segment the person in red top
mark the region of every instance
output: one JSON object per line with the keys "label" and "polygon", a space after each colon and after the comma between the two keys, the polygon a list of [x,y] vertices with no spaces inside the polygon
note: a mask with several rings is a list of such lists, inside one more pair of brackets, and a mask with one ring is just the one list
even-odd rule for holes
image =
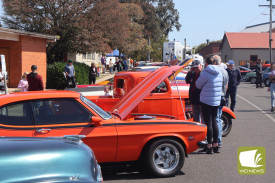
{"label": "person in red top", "polygon": [[31,73],[27,75],[27,79],[29,86],[28,92],[29,91],[37,91],[44,90],[44,86],[42,76],[37,73],[37,67],[36,65],[32,65],[31,68],[32,72]]}

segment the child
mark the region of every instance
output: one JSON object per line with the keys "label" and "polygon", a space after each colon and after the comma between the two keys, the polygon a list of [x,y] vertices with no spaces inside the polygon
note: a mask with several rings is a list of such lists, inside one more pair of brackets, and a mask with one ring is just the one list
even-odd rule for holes
{"label": "child", "polygon": [[18,90],[19,88],[21,92],[27,92],[28,90],[28,85],[29,87],[28,83],[27,78],[26,78],[28,74],[27,72],[24,72],[23,76],[22,74],[22,79],[20,81],[18,85]]}
{"label": "child", "polygon": [[111,96],[111,92],[110,94],[111,90],[111,86],[110,85],[106,85],[104,88],[105,96]]}

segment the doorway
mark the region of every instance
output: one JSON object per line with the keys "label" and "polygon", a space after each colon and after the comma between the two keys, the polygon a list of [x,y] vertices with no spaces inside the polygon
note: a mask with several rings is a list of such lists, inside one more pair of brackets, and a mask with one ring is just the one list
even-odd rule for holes
{"label": "doorway", "polygon": [[[6,69],[6,70],[8,77],[8,81],[10,78],[10,49],[8,48],[0,48],[0,55],[5,55]],[[2,71],[1,65],[0,63],[1,73]],[[8,88],[9,86],[9,81],[8,83]],[[0,60],[1,62],[1,57]]]}

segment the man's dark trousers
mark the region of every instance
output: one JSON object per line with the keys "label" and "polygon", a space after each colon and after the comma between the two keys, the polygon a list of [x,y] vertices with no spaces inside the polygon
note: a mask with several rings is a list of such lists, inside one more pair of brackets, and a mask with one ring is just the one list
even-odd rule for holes
{"label": "man's dark trousers", "polygon": [[256,88],[258,88],[259,84],[262,89],[262,74],[258,73],[256,73]]}
{"label": "man's dark trousers", "polygon": [[229,104],[229,95],[231,100],[230,108],[234,113],[234,111],[236,103],[236,102],[237,86],[228,86],[228,89],[227,89],[225,97],[226,101],[226,106],[230,105]]}
{"label": "man's dark trousers", "polygon": [[[76,77],[68,77],[67,75],[67,88],[75,88],[76,87],[75,78]],[[72,85],[70,85],[70,80],[72,83]]]}

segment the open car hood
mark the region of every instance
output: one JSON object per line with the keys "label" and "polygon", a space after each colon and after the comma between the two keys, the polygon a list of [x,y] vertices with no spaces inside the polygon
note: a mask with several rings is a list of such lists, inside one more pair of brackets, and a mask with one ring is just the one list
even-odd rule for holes
{"label": "open car hood", "polygon": [[174,73],[179,73],[186,65],[182,66],[177,66],[167,67],[169,66],[162,67],[155,71],[150,74],[137,85],[127,94],[110,110],[113,114],[120,116],[122,120],[126,118],[135,107],[147,96],[162,82],[167,78],[172,79],[174,78]]}

